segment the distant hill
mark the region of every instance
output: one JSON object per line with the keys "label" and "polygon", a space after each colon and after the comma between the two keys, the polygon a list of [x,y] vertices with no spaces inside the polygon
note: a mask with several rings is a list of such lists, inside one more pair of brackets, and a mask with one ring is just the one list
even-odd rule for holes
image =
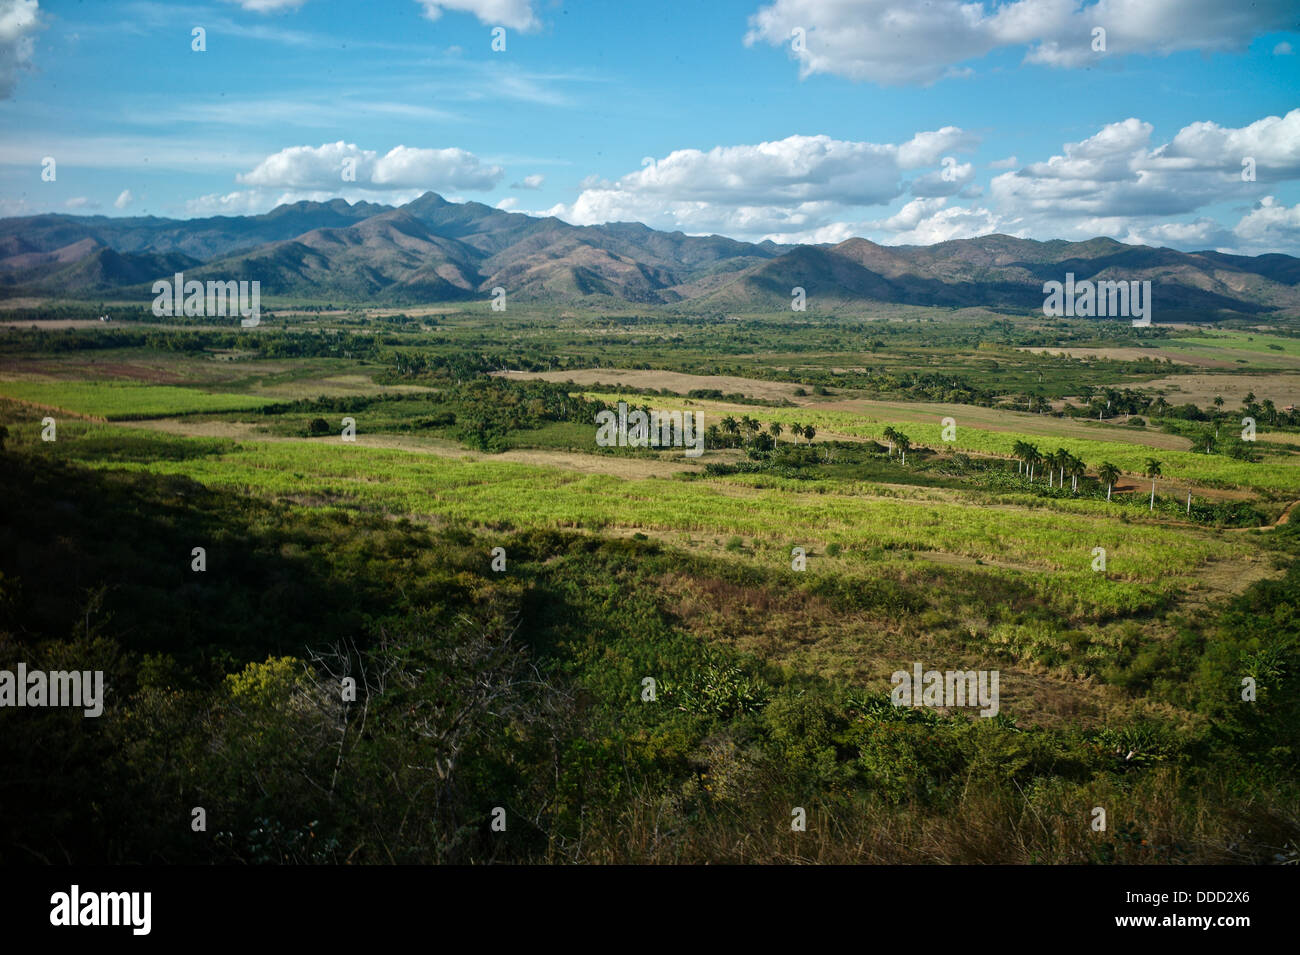
{"label": "distant hill", "polygon": [[646,304],[682,302],[732,309],[787,309],[795,286],[805,288],[810,309],[868,303],[1035,310],[1043,305],[1043,283],[1074,273],[1076,280],[1151,280],[1157,316],[1245,314],[1300,307],[1300,259],[1277,254],[1252,257],[1126,245],[1104,237],[1081,242],[1027,240],[996,234],[923,246],[883,246],[858,237],[833,245],[786,246],[654,230],[636,222],[574,227],[558,219],[507,212],[477,202],[453,203],[430,192],[398,208],[370,203],[297,202],[258,216],[225,216],[188,220],[41,215],[0,220],[0,294],[147,296],[150,283],[182,270],[195,279],[259,279],[264,294],[410,303],[482,299],[501,286],[513,300],[566,302],[592,298]]}

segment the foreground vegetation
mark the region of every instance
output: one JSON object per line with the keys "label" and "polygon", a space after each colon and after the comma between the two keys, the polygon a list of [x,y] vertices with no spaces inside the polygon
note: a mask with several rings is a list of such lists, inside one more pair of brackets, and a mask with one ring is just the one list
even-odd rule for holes
{"label": "foreground vegetation", "polygon": [[[1247,460],[1174,447],[1188,418],[1101,422],[1094,437],[1072,437],[1073,419],[977,404],[1003,387],[1066,368],[1064,390],[1151,374],[1126,362],[1081,363],[1010,350],[1042,342],[1023,322],[896,320],[866,323],[881,353],[916,365],[916,379],[854,372],[853,325],[822,321],[788,332],[762,315],[723,325],[665,312],[644,320],[542,316],[488,325],[474,315],[376,321],[345,313],[328,328],[276,329],[250,336],[176,327],[8,333],[0,405],[0,668],[104,669],[108,693],[103,717],[86,719],[79,710],[0,708],[0,862],[692,862],[1271,863],[1300,861],[1300,528],[1283,517],[1297,490],[1287,421],[1279,416]],[[746,371],[785,390],[736,398],[704,386],[692,397],[492,378],[515,342],[515,366],[590,365],[598,353],[656,355],[664,368]],[[706,457],[593,446],[593,413],[616,400],[701,410],[716,428]],[[927,668],[1000,670],[1000,712],[892,706],[889,675],[918,661]],[[953,443],[936,416],[820,407],[838,401],[936,402],[920,369],[932,360],[968,370]],[[1292,338],[1235,333],[1231,348],[1256,345],[1289,359]],[[1050,451],[1067,473],[1048,488],[1042,470]],[[1020,443],[1044,451],[1033,479]],[[42,440],[42,417],[54,415],[58,439]],[[1057,337],[1089,343],[1082,322]],[[791,830],[794,808],[806,811],[807,831]],[[726,361],[701,358],[709,336]],[[967,427],[976,410],[999,427]]]}

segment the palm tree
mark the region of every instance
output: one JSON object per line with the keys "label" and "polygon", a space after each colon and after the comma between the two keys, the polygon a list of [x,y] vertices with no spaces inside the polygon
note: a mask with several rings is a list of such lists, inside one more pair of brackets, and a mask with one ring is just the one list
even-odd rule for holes
{"label": "palm tree", "polygon": [[1044,456],[1044,463],[1047,467],[1049,479],[1049,488],[1054,487],[1054,476],[1057,468],[1061,466],[1062,462],[1063,449],[1059,448],[1055,451],[1051,452]]}
{"label": "palm tree", "polygon": [[1059,479],[1058,486],[1063,488],[1067,469],[1072,459],[1070,453],[1059,446],[1053,456],[1054,463],[1059,472]]}
{"label": "palm tree", "polygon": [[723,430],[729,434],[733,434],[738,433],[739,428],[739,424],[735,418],[729,415],[723,419],[721,423]]}
{"label": "palm tree", "polygon": [[1157,460],[1153,458],[1148,458],[1145,465],[1145,476],[1152,478],[1152,486],[1150,504],[1149,510],[1154,510],[1154,497],[1156,484],[1156,480],[1161,474],[1161,463]]}
{"label": "palm tree", "polygon": [[808,442],[811,443],[816,435],[816,428],[810,424],[804,427],[803,431],[803,435]]}
{"label": "palm tree", "polygon": [[1027,464],[1030,446],[1028,443],[1022,440],[1017,440],[1013,445],[1012,454],[1018,463],[1018,474],[1027,471]]}
{"label": "palm tree", "polygon": [[883,432],[883,437],[887,438],[888,444],[887,456],[892,456],[892,449],[899,433],[891,426],[886,426]]}
{"label": "palm tree", "polygon": [[1107,501],[1111,501],[1112,487],[1118,479],[1121,473],[1120,469],[1112,463],[1108,462],[1104,462],[1098,469],[1098,478],[1107,485]]}
{"label": "palm tree", "polygon": [[904,434],[898,433],[896,437],[901,454],[901,462],[904,466],[906,462],[906,453],[911,447],[910,439]]}
{"label": "palm tree", "polygon": [[1277,413],[1275,403],[1270,399],[1264,399],[1261,403],[1261,408],[1263,415],[1269,424],[1271,425],[1276,423]]}
{"label": "palm tree", "polygon": [[1029,480],[1032,483],[1036,466],[1043,462],[1044,458],[1035,445],[1029,444],[1027,448],[1026,459],[1029,472]]}
{"label": "palm tree", "polygon": [[804,427],[801,423],[795,422],[791,426],[791,433],[797,436],[802,436],[804,432]]}
{"label": "palm tree", "polygon": [[773,436],[774,441],[779,438],[783,431],[782,425],[776,421],[769,422],[768,431]]}
{"label": "palm tree", "polygon": [[1072,492],[1077,493],[1078,487],[1078,481],[1080,477],[1086,476],[1086,466],[1084,461],[1078,457],[1071,456],[1069,464],[1069,473],[1072,479]]}

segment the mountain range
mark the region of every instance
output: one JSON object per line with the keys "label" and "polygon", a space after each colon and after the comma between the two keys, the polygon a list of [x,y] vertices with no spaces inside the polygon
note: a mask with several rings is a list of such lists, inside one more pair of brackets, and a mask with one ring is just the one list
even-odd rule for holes
{"label": "mountain range", "polygon": [[859,237],[832,244],[796,246],[658,231],[636,222],[575,227],[558,219],[504,211],[476,202],[454,203],[430,192],[400,207],[341,200],[285,204],[263,215],[177,219],[49,214],[0,219],[0,295],[150,300],[152,283],[184,270],[187,280],[260,280],[262,295],[405,304],[489,298],[492,288],[505,288],[511,300],[538,302],[603,301],[752,310],[789,309],[794,287],[804,287],[810,309],[877,303],[1036,311],[1043,305],[1043,283],[1074,274],[1076,280],[1152,281],[1156,317],[1209,317],[1300,309],[1300,259],[1280,254],[1245,256],[1127,245],[1105,237],[1076,243],[990,235],[923,246],[883,246]]}

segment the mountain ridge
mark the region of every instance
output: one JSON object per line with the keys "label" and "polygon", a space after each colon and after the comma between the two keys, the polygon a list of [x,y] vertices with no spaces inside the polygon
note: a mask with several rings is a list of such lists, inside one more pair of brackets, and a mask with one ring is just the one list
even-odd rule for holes
{"label": "mountain ridge", "polygon": [[260,280],[264,294],[417,303],[485,298],[498,286],[520,301],[604,300],[651,305],[680,303],[725,308],[789,309],[794,288],[803,288],[811,307],[837,307],[863,303],[1031,309],[1042,307],[1042,285],[1072,272],[1077,279],[1150,281],[1160,289],[1157,307],[1164,313],[1254,314],[1277,309],[1300,309],[1300,259],[1275,252],[1256,257],[1128,245],[1104,236],[1082,241],[1026,239],[1000,234],[921,245],[886,246],[856,236],[834,244],[784,245],[656,230],[636,221],[583,226],[469,202],[457,203],[430,191],[401,206],[341,200],[295,202],[256,216],[216,216],[187,220],[54,214],[0,219],[0,294],[147,296],[150,282],[184,269],[196,278]]}

